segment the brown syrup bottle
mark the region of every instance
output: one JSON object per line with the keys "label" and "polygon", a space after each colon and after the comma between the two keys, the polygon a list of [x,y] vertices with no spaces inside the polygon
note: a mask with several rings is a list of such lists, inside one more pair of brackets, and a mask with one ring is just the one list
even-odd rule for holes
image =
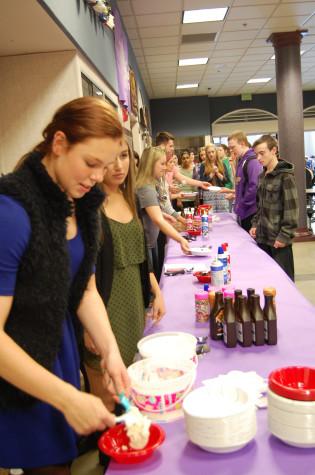
{"label": "brown syrup bottle", "polygon": [[275,308],[274,303],[274,297],[272,293],[269,293],[264,289],[265,303],[263,312],[264,314],[264,338],[267,344],[272,345],[277,345],[277,317]]}
{"label": "brown syrup bottle", "polygon": [[223,294],[220,290],[215,293],[215,299],[213,307],[210,312],[210,337],[214,340],[219,340],[223,338],[223,325],[224,307]]}
{"label": "brown syrup bottle", "polygon": [[264,315],[260,305],[260,296],[257,294],[255,294],[250,296],[251,302],[251,309],[252,327],[252,331],[253,343],[257,346],[264,345]]}
{"label": "brown syrup bottle", "polygon": [[237,324],[236,322],[237,332],[237,337],[238,341],[243,347],[247,347],[252,345],[253,340],[252,333],[252,324],[251,315],[247,303],[247,298],[241,294],[238,298],[238,309],[236,314]]}
{"label": "brown syrup bottle", "polygon": [[224,344],[229,348],[235,347],[237,343],[236,324],[235,314],[233,305],[233,301],[232,297],[226,297],[224,300],[224,309],[223,332],[223,336]]}
{"label": "brown syrup bottle", "polygon": [[242,290],[240,289],[235,289],[234,292],[234,308],[236,316],[237,316],[238,308],[238,300],[239,296],[243,295],[242,294]]}

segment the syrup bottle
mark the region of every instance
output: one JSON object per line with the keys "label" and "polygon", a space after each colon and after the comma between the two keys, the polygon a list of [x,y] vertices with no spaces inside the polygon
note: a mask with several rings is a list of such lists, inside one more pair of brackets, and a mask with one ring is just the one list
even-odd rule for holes
{"label": "syrup bottle", "polygon": [[223,338],[223,325],[224,307],[223,294],[220,290],[215,293],[215,299],[213,307],[210,312],[210,337],[214,340],[219,340]]}
{"label": "syrup bottle", "polygon": [[264,338],[267,344],[272,345],[277,344],[277,317],[275,308],[274,303],[274,298],[273,294],[265,289],[264,292],[265,300],[264,311],[263,309],[264,317]]}
{"label": "syrup bottle", "polygon": [[247,304],[247,300],[246,296],[242,295],[238,295],[237,299],[238,301],[236,316],[237,321],[236,325],[237,331],[237,337],[238,341],[243,347],[247,347],[252,345],[253,340],[252,331],[252,324],[251,315]]}
{"label": "syrup bottle", "polygon": [[249,308],[250,312],[251,311],[252,303],[251,297],[255,294],[255,289],[253,288],[248,288],[247,291],[247,304]]}
{"label": "syrup bottle", "polygon": [[236,324],[235,314],[233,306],[233,301],[232,297],[225,297],[224,302],[224,311],[223,332],[223,336],[224,344],[229,348],[235,347],[237,343]]}
{"label": "syrup bottle", "polygon": [[251,311],[252,327],[252,331],[253,343],[257,346],[264,345],[264,314],[261,308],[260,303],[260,296],[257,294],[253,294],[251,297]]}
{"label": "syrup bottle", "polygon": [[239,304],[238,300],[239,296],[243,295],[242,294],[242,290],[240,289],[235,289],[234,294],[234,309],[237,316],[238,310],[238,302]]}

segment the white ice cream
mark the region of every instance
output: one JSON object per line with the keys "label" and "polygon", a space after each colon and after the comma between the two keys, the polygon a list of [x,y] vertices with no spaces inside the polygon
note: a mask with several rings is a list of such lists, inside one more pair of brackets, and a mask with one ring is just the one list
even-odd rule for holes
{"label": "white ice cream", "polygon": [[134,449],[140,450],[144,448],[147,444],[149,439],[151,422],[148,418],[142,415],[138,408],[133,406],[127,413],[124,418],[125,422],[125,429],[130,442],[129,443],[130,447]]}

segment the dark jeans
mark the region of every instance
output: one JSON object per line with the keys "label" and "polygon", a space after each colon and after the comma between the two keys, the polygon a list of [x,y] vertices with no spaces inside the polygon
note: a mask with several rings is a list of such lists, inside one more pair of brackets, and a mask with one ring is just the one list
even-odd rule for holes
{"label": "dark jeans", "polygon": [[157,273],[155,273],[158,282],[159,282],[163,269],[164,263],[165,251],[166,239],[166,235],[161,231],[160,230],[158,237],[157,243],[158,263]]}
{"label": "dark jeans", "polygon": [[248,233],[251,228],[252,227],[251,222],[254,216],[254,214],[253,214],[249,216],[243,219],[242,219],[239,217],[237,217],[237,221],[240,226],[246,231],[247,231]]}
{"label": "dark jeans", "polygon": [[271,246],[260,243],[258,243],[258,246],[274,259],[278,264],[286,273],[294,282],[294,262],[292,249],[292,245],[289,245],[283,248],[275,248]]}

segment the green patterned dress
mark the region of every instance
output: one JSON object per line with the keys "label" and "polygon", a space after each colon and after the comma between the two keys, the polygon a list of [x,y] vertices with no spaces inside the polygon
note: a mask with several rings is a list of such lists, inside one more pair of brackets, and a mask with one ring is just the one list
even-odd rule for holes
{"label": "green patterned dress", "polygon": [[137,351],[137,343],[143,336],[145,324],[145,311],[142,290],[139,264],[145,260],[145,249],[143,229],[138,220],[134,218],[128,223],[122,223],[108,218],[110,228],[112,235],[114,246],[114,267],[112,287],[110,297],[107,305],[107,309],[112,329],[117,341],[120,352],[126,366],[131,364]]}

